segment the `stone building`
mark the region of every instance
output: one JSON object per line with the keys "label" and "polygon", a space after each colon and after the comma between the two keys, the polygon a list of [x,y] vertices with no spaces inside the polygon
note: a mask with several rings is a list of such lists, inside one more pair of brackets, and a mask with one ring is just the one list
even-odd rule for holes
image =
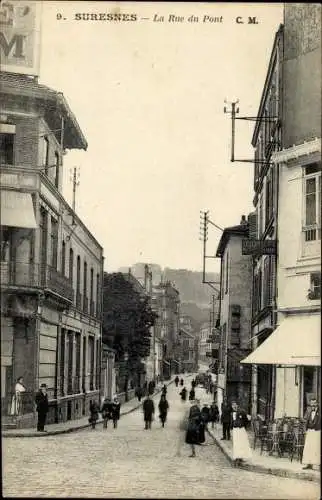
{"label": "stone building", "polygon": [[229,400],[236,399],[248,411],[250,407],[251,374],[249,368],[240,366],[240,361],[250,352],[251,332],[251,301],[252,279],[252,256],[242,254],[242,241],[248,238],[249,230],[248,225],[243,218],[240,225],[225,228],[223,232],[217,248],[216,254],[221,260],[220,305],[220,322],[219,363],[217,395],[219,407],[225,395]]}
{"label": "stone building", "polygon": [[67,102],[61,93],[39,84],[36,78],[3,72],[0,77],[1,201],[1,380],[2,412],[7,416],[10,412],[10,402],[16,378],[23,375],[27,390],[24,396],[21,414],[14,418],[16,425],[33,425],[33,396],[41,383],[47,383],[50,403],[48,422],[56,422],[77,418],[87,414],[90,400],[98,397],[100,381],[101,341],[101,290],[103,267],[103,249],[62,196],[63,157],[68,149],[87,149],[87,142]]}
{"label": "stone building", "polygon": [[[277,313],[273,333],[244,361],[254,363],[261,367],[270,364],[274,375],[272,416],[279,417],[285,414],[296,417],[304,415],[311,394],[320,398],[320,340],[321,250],[321,6],[317,4],[285,4],[283,33],[280,37],[279,63],[280,83],[278,107],[281,124],[278,147],[272,151],[269,168],[273,171],[277,183],[276,194],[273,203],[275,215],[273,237],[277,239],[277,269],[274,307]],[[263,95],[270,84],[270,65]],[[272,58],[277,48],[275,41]],[[271,282],[267,277],[263,285]]]}
{"label": "stone building", "polygon": [[177,353],[179,328],[180,298],[179,292],[175,287],[173,283],[169,281],[161,282],[153,288],[153,309],[157,312],[158,316],[155,326],[155,336],[159,339],[158,346],[162,350],[161,357],[159,352],[157,357],[160,361],[160,368],[161,378],[169,379],[172,373],[178,373],[179,369],[179,362]]}
{"label": "stone building", "polygon": [[[276,256],[278,227],[278,209],[278,178],[276,170],[271,161],[273,153],[281,149],[282,85],[283,29],[281,25],[275,36],[255,126],[252,141],[255,152],[254,159],[254,213],[250,215],[251,224],[249,238],[249,248],[243,250],[253,257],[252,329],[252,341],[251,346],[253,350],[260,346],[270,335],[276,327],[276,297],[277,291],[276,284],[277,262]],[[270,418],[274,412],[275,388],[275,367],[270,364],[259,364],[252,367],[252,414]]]}

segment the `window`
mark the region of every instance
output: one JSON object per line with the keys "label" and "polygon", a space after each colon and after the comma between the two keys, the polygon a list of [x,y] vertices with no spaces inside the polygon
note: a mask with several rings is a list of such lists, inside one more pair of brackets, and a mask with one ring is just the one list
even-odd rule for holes
{"label": "window", "polygon": [[80,257],[78,254],[77,259],[76,277],[76,293],[79,294],[80,292],[80,280],[81,266]]}
{"label": "window", "polygon": [[55,154],[55,177],[54,182],[55,180],[55,185],[58,189],[59,185],[59,172],[60,160],[59,155],[56,151]]}
{"label": "window", "polygon": [[48,175],[49,159],[49,141],[47,137],[44,137],[43,140],[43,159],[42,164],[45,168],[45,172],[47,176]]}
{"label": "window", "polygon": [[266,227],[269,223],[273,215],[273,195],[274,191],[273,182],[273,169],[270,169],[270,170],[267,175],[266,180],[266,187],[265,208],[265,215]]}
{"label": "window", "polygon": [[66,269],[66,245],[64,240],[62,243],[61,266],[61,272],[65,277]]}
{"label": "window", "polygon": [[51,266],[56,269],[57,269],[57,264],[58,258],[57,260],[58,248],[58,223],[52,216],[51,221]]}
{"label": "window", "polygon": [[41,261],[43,265],[47,265],[47,241],[48,233],[47,235],[48,223],[48,214],[45,208],[41,207],[40,210],[40,224],[39,222],[40,230],[40,241],[41,257]]}
{"label": "window", "polygon": [[100,277],[99,273],[97,273],[96,280],[96,316],[99,317],[100,313]]}
{"label": "window", "polygon": [[12,133],[0,133],[0,164],[3,165],[13,165],[14,163],[14,139],[15,135]]}
{"label": "window", "polygon": [[93,268],[91,268],[90,275],[90,314],[93,315],[94,315],[93,302],[93,296],[94,290],[93,292],[94,282],[94,272]]}
{"label": "window", "polygon": [[258,236],[259,238],[262,236],[264,227],[264,206],[263,193],[260,194],[258,205]]}
{"label": "window", "polygon": [[321,298],[321,275],[320,271],[315,273],[311,273],[310,276],[310,287],[308,295],[308,299],[311,300],[316,300]]}
{"label": "window", "polygon": [[84,262],[83,269],[83,294],[84,308],[84,312],[88,313],[88,306],[87,287],[87,264],[88,263]]}
{"label": "window", "polygon": [[319,164],[315,163],[305,167],[304,186],[304,226],[303,230],[305,235],[305,241],[313,241],[321,239],[321,218],[320,214],[321,206],[321,170]]}
{"label": "window", "polygon": [[264,268],[263,291],[263,307],[267,307],[272,305],[273,282],[274,274],[275,274],[275,270],[273,266],[273,261],[271,256],[267,256],[265,259],[264,264]]}
{"label": "window", "polygon": [[74,257],[74,253],[72,248],[71,247],[69,254],[69,278],[73,285],[73,275]]}

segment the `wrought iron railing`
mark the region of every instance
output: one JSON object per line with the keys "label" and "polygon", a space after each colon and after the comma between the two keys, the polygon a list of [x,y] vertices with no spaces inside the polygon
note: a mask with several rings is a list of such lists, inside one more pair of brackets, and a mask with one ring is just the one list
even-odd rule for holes
{"label": "wrought iron railing", "polygon": [[27,392],[21,393],[17,398],[15,392],[8,392],[5,396],[1,398],[1,416],[7,416],[18,417],[33,412],[35,407],[35,392]]}
{"label": "wrought iron railing", "polygon": [[51,266],[43,264],[28,262],[13,261],[5,262],[0,262],[1,278],[1,282],[2,286],[29,287],[46,288],[72,302],[74,293],[71,280]]}

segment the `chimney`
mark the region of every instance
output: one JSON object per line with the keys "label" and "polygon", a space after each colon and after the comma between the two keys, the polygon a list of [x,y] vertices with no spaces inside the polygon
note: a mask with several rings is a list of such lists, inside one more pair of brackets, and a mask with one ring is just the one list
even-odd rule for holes
{"label": "chimney", "polygon": [[243,215],[241,217],[240,225],[247,225],[248,223],[246,219],[246,217],[247,216]]}

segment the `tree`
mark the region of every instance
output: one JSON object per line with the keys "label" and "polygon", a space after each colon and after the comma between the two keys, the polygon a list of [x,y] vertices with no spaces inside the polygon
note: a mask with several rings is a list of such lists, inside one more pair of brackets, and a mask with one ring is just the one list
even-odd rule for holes
{"label": "tree", "polygon": [[[135,288],[134,283],[121,273],[104,273],[103,294],[103,342],[116,351],[116,362],[124,361],[125,352],[128,354],[127,368],[127,372],[136,373],[141,369],[141,360],[149,355],[150,351],[151,328],[155,323],[157,316],[152,310],[150,304],[150,298],[145,294],[143,289],[139,291]],[[127,386],[127,380],[125,382]]]}

